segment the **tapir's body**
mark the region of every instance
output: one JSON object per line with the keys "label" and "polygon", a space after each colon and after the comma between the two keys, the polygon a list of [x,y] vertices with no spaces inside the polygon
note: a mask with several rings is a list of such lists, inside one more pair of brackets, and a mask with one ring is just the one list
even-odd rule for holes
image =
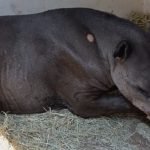
{"label": "tapir's body", "polygon": [[[117,112],[131,112],[137,110],[131,105],[133,104],[149,115],[150,108],[148,100],[140,98],[132,90],[132,86],[130,92],[124,89],[130,89],[126,83],[122,78],[127,78],[126,72],[131,70],[136,69],[137,73],[133,75],[134,77],[130,79],[132,84],[136,83],[133,79],[138,79],[137,84],[144,83],[149,74],[144,74],[145,76],[140,81],[140,61],[144,61],[139,59],[139,62],[129,57],[127,59],[131,64],[131,68],[125,66],[122,71],[121,65],[125,62],[123,61],[118,62],[121,54],[116,56],[115,50],[120,42],[121,41],[128,41],[136,48],[142,47],[141,51],[145,51],[149,43],[148,35],[131,23],[125,20],[106,13],[101,12],[89,9],[60,9],[32,15],[14,16],[6,16],[0,17],[0,111],[8,111],[11,113],[32,113],[43,112],[49,107],[66,107],[74,113],[83,117],[98,117],[104,114],[111,114]],[[114,87],[117,87],[120,91],[128,100],[127,100],[120,94],[112,94]],[[150,48],[142,59],[147,60],[150,58]],[[139,65],[135,67],[130,60],[131,59]],[[125,43],[120,49],[126,50]],[[145,69],[147,69],[149,63],[146,62]],[[134,55],[140,56],[142,54],[139,53]],[[116,63],[120,66],[116,68]],[[142,109],[141,106],[140,101],[142,104]]]}

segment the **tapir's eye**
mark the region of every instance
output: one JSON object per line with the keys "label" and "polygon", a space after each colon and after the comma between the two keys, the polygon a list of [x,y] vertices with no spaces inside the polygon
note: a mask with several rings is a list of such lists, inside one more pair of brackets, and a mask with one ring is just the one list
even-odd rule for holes
{"label": "tapir's eye", "polygon": [[119,42],[119,44],[118,44],[114,53],[114,58],[117,60],[123,61],[127,59],[131,51],[130,44],[129,45],[128,41],[122,40],[124,41]]}

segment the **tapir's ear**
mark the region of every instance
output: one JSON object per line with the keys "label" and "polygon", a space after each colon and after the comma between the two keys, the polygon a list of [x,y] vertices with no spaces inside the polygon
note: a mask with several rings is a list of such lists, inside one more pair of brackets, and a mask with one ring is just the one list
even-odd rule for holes
{"label": "tapir's ear", "polygon": [[127,59],[131,51],[130,44],[128,41],[124,40],[123,40],[120,42],[119,43],[117,46],[113,56],[114,56],[115,59],[119,61],[123,61]]}

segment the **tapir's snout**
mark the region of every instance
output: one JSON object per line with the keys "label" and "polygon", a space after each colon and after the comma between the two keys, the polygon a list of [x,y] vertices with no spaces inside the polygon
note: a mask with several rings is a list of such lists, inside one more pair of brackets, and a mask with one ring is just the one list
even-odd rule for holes
{"label": "tapir's snout", "polygon": [[138,99],[134,100],[133,103],[135,106],[136,106],[147,115],[147,118],[150,119],[150,98],[148,99],[143,99],[145,100]]}
{"label": "tapir's snout", "polygon": [[138,108],[146,114],[148,119],[150,119],[150,95],[149,95],[150,93],[144,90],[141,89],[143,88],[139,88],[129,85],[131,84],[126,84],[127,90],[123,89],[122,90],[125,95],[128,99],[129,100],[133,103],[132,104]]}

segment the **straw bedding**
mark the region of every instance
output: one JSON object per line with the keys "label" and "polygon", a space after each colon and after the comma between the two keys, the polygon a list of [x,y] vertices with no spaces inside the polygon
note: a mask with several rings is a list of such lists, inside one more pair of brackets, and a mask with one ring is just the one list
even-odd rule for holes
{"label": "straw bedding", "polygon": [[18,116],[19,115],[2,115],[0,118],[1,125],[3,129],[3,134],[5,134],[8,138],[17,148],[17,150],[150,150],[150,127],[147,121],[147,123],[141,118],[116,116],[108,117],[102,117],[98,119],[83,119],[71,114],[71,113],[66,110],[61,111],[49,111],[46,113],[42,114]]}

